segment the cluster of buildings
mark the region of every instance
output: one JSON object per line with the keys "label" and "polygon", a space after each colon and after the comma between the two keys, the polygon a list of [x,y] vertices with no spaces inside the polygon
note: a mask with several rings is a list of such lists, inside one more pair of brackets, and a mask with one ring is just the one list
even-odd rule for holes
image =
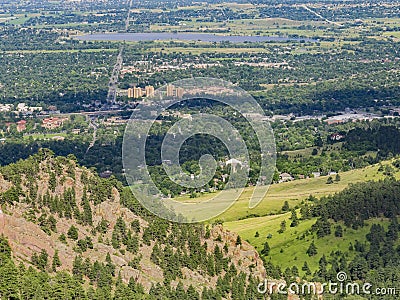
{"label": "cluster of buildings", "polygon": [[[52,118],[46,118],[42,120],[42,127],[51,130],[58,128],[62,126],[64,122],[68,120],[68,118],[60,118],[54,117]],[[16,128],[18,132],[22,132],[26,130],[27,125],[27,121],[25,120],[20,120],[19,122],[13,123],[11,122],[5,123],[8,132],[10,129],[10,127],[14,124],[16,125]]]}
{"label": "cluster of buildings", "polygon": [[8,112],[12,110],[13,106],[12,104],[0,104],[0,112]]}
{"label": "cluster of buildings", "polygon": [[155,90],[153,86],[149,85],[150,86],[146,86],[143,90],[141,87],[137,87],[129,88],[127,92],[127,94],[128,98],[132,98],[136,99],[141,98],[145,96],[147,97],[151,97],[154,96]]}
{"label": "cluster of buildings", "polygon": [[[19,121],[15,123],[16,126],[17,131],[20,132],[24,131],[26,130],[26,126],[27,122],[28,121],[22,120]],[[10,122],[6,122],[8,123],[5,123],[7,131],[10,131],[10,128],[14,123]]]}
{"label": "cluster of buildings", "polygon": [[184,93],[184,89],[180,87],[176,87],[173,85],[167,85],[166,89],[166,93],[167,97],[172,97],[183,98]]}
{"label": "cluster of buildings", "polygon": [[114,116],[109,118],[105,121],[104,120],[104,125],[110,126],[114,126],[123,125],[127,124],[129,120],[121,118],[121,117]]}
{"label": "cluster of buildings", "polygon": [[[121,96],[126,95],[128,98],[139,99],[143,97],[151,97],[155,95],[155,90],[154,86],[150,85],[149,85],[144,88],[139,87],[135,87],[129,88],[130,89],[124,91],[120,91],[118,94]],[[183,98],[184,92],[185,92],[183,88],[179,87],[175,87],[174,85],[167,85],[166,90],[166,96],[169,97],[175,97],[180,99]]]}
{"label": "cluster of buildings", "polygon": [[0,112],[10,112],[12,111],[16,113],[32,113],[36,111],[36,112],[40,112],[44,109],[41,107],[29,106],[24,103],[20,103],[16,105],[15,110],[13,104],[0,104]]}
{"label": "cluster of buildings", "polygon": [[189,62],[183,62],[177,61],[173,62],[169,61],[163,61],[165,62],[160,61],[156,63],[149,63],[149,61],[137,61],[134,65],[128,66],[124,66],[121,70],[121,75],[123,78],[126,74],[141,73],[145,73],[149,75],[156,73],[161,73],[161,72],[178,70],[199,69],[209,69],[207,68],[222,66],[222,64],[218,62],[216,63],[211,63]]}
{"label": "cluster of buildings", "polygon": [[43,127],[50,130],[55,129],[63,125],[64,122],[68,120],[68,118],[64,118],[52,117],[51,118],[47,118],[43,119],[42,123],[42,127]]}

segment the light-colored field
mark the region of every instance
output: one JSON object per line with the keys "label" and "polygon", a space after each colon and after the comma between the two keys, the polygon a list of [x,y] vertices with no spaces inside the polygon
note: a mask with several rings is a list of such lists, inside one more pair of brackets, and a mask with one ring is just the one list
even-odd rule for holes
{"label": "light-colored field", "polygon": [[212,53],[261,53],[259,52],[265,53],[269,52],[268,49],[260,48],[237,48],[231,47],[233,48],[206,47],[202,48],[201,46],[200,48],[194,47],[168,47],[168,45],[164,45],[166,46],[163,46],[151,48],[151,51],[157,52],[174,53],[191,53],[193,54]]}
{"label": "light-colored field", "polygon": [[68,135],[64,133],[55,133],[53,134],[39,134],[25,135],[24,138],[25,139],[33,138],[35,140],[48,140],[53,139],[59,137],[64,137],[64,138]]}
{"label": "light-colored field", "polygon": [[[266,216],[280,213],[280,211],[285,201],[288,201],[289,205],[293,207],[299,204],[311,195],[318,197],[335,193],[340,191],[347,187],[350,183],[362,182],[370,180],[378,180],[384,178],[383,172],[378,172],[379,165],[373,165],[362,169],[358,169],[340,173],[341,180],[332,184],[326,184],[328,176],[323,176],[316,178],[312,178],[297,180],[289,182],[271,185],[266,195],[260,203],[255,208],[249,209],[249,201],[254,189],[253,187],[246,188],[235,203],[227,210],[216,218],[225,222],[235,221],[252,217],[250,222],[257,222],[255,217]],[[191,199],[187,196],[180,197],[175,200],[191,203],[196,203],[208,200],[216,195],[215,193],[207,193],[198,198]],[[400,179],[400,172],[396,172],[395,176]],[[383,165],[388,164],[391,162],[384,162]]]}
{"label": "light-colored field", "polygon": [[[241,199],[229,210],[219,218],[226,221],[223,227],[239,234],[244,240],[248,240],[257,250],[261,251],[266,240],[271,248],[269,257],[274,265],[279,265],[283,270],[294,265],[298,266],[301,276],[305,273],[300,269],[306,261],[312,272],[318,269],[318,262],[323,254],[328,255],[333,251],[347,252],[351,242],[354,246],[354,240],[365,241],[365,235],[369,232],[371,224],[378,223],[387,226],[389,221],[385,219],[374,219],[366,222],[367,226],[356,230],[342,226],[344,230],[343,237],[334,237],[334,229],[332,225],[332,235],[318,239],[315,234],[310,233],[311,226],[315,223],[316,217],[309,220],[301,220],[297,227],[290,227],[290,219],[291,213],[284,213],[244,219],[239,219],[243,212],[256,214],[263,213],[273,213],[279,211],[284,201],[288,201],[291,208],[311,194],[317,197],[337,192],[345,188],[351,183],[382,179],[384,175],[378,171],[379,165],[375,165],[358,170],[340,173],[342,180],[338,183],[327,185],[325,177],[295,181],[287,183],[272,185],[266,197],[259,206],[252,211],[247,209],[245,199]],[[310,257],[305,253],[313,239],[318,251],[316,256]],[[280,234],[278,232],[282,220],[286,221],[286,231]],[[400,180],[400,171],[396,170],[395,177]],[[354,256],[354,252],[349,252],[348,261]],[[391,161],[386,161],[381,165],[389,165]],[[255,237],[256,231],[260,235]]]}

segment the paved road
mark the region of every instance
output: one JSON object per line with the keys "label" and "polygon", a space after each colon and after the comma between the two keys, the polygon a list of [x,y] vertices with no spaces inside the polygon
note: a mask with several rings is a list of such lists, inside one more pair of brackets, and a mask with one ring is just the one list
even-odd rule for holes
{"label": "paved road", "polygon": [[89,150],[94,146],[97,139],[97,132],[98,126],[93,119],[90,119],[90,124],[88,125],[94,129],[93,134],[93,138],[86,151],[87,154]]}
{"label": "paved road", "polygon": [[117,91],[118,78],[122,67],[123,59],[123,46],[121,46],[120,50],[118,55],[116,64],[114,66],[112,74],[110,78],[109,84],[109,88],[107,98],[107,103],[111,104],[115,104]]}
{"label": "paved road", "polygon": [[[107,96],[107,100],[106,98],[108,104],[115,104],[116,100],[117,92],[117,88],[119,75],[122,67],[123,61],[123,54],[124,46],[121,46],[119,53],[117,57],[117,61],[113,69],[112,74],[109,81],[109,88]],[[129,0],[128,7],[128,12],[127,17],[125,23],[125,32],[127,32],[129,28],[130,20],[130,12],[132,5],[133,0]]]}
{"label": "paved road", "polygon": [[315,15],[321,19],[329,23],[340,27],[343,26],[343,25],[337,22],[332,21],[324,17],[318,13],[314,11],[305,5],[301,5],[301,7],[302,7],[311,13]]}

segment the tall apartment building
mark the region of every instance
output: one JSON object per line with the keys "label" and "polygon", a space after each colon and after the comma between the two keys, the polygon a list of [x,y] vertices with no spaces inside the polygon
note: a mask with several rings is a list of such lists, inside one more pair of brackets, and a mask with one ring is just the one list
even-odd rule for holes
{"label": "tall apartment building", "polygon": [[167,85],[167,97],[174,97],[174,96],[178,98],[183,98],[184,93],[184,89],[180,87],[176,88],[175,86],[171,85]]}
{"label": "tall apartment building", "polygon": [[155,90],[153,86],[150,85],[145,87],[145,91],[146,97],[150,97],[154,96]]}
{"label": "tall apartment building", "polygon": [[173,97],[174,95],[175,87],[172,85],[167,85],[167,97]]}
{"label": "tall apartment building", "polygon": [[133,98],[134,96],[133,88],[128,88],[128,98]]}
{"label": "tall apartment building", "polygon": [[154,96],[155,92],[155,90],[153,86],[149,85],[150,86],[146,86],[144,90],[143,89],[139,87],[129,88],[128,91],[128,98],[133,98],[137,99],[142,97],[144,96],[149,97]]}
{"label": "tall apartment building", "polygon": [[142,89],[139,87],[134,87],[133,92],[133,98],[137,99],[142,97],[143,95]]}
{"label": "tall apartment building", "polygon": [[176,88],[176,92],[175,93],[176,97],[181,99],[182,98],[183,98],[184,93],[184,89],[179,87],[180,88]]}

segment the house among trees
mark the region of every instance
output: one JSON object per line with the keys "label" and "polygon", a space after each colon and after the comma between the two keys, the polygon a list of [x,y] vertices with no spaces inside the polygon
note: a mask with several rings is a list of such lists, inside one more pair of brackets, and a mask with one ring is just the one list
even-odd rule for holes
{"label": "house among trees", "polygon": [[65,121],[69,119],[67,118],[62,118],[55,117],[51,118],[47,118],[43,119],[42,123],[42,127],[46,128],[47,129],[54,129],[59,127],[62,126]]}
{"label": "house among trees", "polygon": [[285,182],[294,180],[294,178],[288,173],[281,173],[279,176],[280,179],[279,182]]}
{"label": "house among trees", "polygon": [[242,166],[244,164],[241,161],[233,158],[225,162],[226,166],[231,165],[233,173],[234,172],[236,172],[237,168],[238,165]]}
{"label": "house among trees", "polygon": [[21,120],[17,122],[17,130],[18,132],[22,132],[22,131],[26,130],[26,123],[28,123],[24,120]]}

